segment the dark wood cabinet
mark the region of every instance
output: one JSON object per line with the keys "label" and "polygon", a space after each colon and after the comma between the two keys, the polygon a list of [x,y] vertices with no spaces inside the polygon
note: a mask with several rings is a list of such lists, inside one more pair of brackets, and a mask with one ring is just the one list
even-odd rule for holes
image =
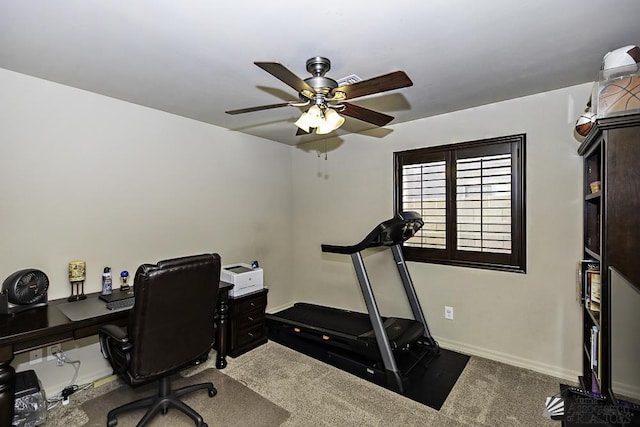
{"label": "dark wood cabinet", "polygon": [[228,330],[228,355],[236,357],[254,348],[267,342],[267,333],[265,315],[268,289],[264,289],[236,298],[229,298],[230,322]]}
{"label": "dark wood cabinet", "polygon": [[[600,286],[599,307],[590,305],[588,276],[585,266],[582,270],[583,289],[581,295],[583,311],[583,375],[579,378],[583,389],[609,396],[611,392],[612,355],[611,350],[611,277],[612,271],[623,276],[632,284],[640,284],[640,189],[640,113],[622,116],[598,119],[593,129],[578,149],[578,153],[583,156],[584,196],[583,202],[584,240],[583,265],[589,264],[589,269],[598,271]],[[600,185],[592,185],[599,181]]]}

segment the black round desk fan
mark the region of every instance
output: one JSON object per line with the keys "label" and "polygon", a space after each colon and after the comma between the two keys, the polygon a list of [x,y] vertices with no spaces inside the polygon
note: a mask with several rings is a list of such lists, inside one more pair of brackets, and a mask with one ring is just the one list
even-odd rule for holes
{"label": "black round desk fan", "polygon": [[0,314],[12,314],[26,310],[47,305],[47,292],[49,284],[49,279],[45,273],[36,269],[23,269],[14,273],[7,277],[3,283],[0,295]]}

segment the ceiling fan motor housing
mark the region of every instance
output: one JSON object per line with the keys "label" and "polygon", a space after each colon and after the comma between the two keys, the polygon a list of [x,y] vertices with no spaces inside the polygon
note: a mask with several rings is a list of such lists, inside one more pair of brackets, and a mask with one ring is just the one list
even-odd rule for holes
{"label": "ceiling fan motor housing", "polygon": [[312,58],[308,59],[306,63],[306,68],[308,72],[315,76],[323,76],[330,70],[331,66],[331,61],[327,58],[317,56]]}
{"label": "ceiling fan motor housing", "polygon": [[323,76],[331,69],[331,63],[328,58],[320,57],[319,56],[308,59],[306,63],[306,70],[314,76],[304,80],[308,85],[315,89],[316,93],[325,94],[338,87],[338,85],[336,81],[330,78]]}

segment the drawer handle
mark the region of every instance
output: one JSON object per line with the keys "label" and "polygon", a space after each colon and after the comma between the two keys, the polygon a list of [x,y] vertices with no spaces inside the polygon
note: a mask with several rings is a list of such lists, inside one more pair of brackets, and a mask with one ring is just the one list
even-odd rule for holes
{"label": "drawer handle", "polygon": [[249,316],[248,317],[247,319],[251,322],[253,322],[255,319],[253,317]]}
{"label": "drawer handle", "polygon": [[255,302],[251,301],[253,302],[250,302],[250,306],[253,307],[255,307]]}
{"label": "drawer handle", "polygon": [[254,334],[250,332],[246,334],[248,335],[248,336],[252,338],[254,337]]}

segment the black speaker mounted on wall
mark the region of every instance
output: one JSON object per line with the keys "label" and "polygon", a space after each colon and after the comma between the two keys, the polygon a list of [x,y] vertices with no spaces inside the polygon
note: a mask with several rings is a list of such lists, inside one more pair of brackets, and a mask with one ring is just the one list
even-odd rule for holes
{"label": "black speaker mounted on wall", "polygon": [[46,306],[48,302],[47,295],[49,280],[45,273],[36,269],[24,269],[14,273],[7,277],[3,283],[0,295],[0,315],[12,314],[26,310],[38,307]]}

